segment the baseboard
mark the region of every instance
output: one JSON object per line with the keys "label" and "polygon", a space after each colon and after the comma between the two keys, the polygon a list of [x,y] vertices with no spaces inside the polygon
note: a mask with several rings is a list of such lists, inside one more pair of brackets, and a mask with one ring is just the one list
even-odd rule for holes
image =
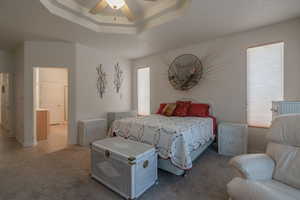
{"label": "baseboard", "polygon": [[33,142],[25,142],[21,145],[26,148],[29,147],[33,147],[37,145],[37,142],[35,141],[31,141]]}
{"label": "baseboard", "polygon": [[21,141],[18,137],[15,137],[18,143],[22,145],[23,147],[24,145],[23,146],[23,141]]}

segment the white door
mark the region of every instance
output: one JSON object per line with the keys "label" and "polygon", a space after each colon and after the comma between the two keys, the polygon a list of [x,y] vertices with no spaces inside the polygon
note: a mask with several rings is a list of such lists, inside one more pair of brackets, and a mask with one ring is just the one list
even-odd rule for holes
{"label": "white door", "polygon": [[1,73],[1,111],[1,122],[4,129],[9,132],[11,128],[10,125],[10,114],[11,116],[10,107],[10,102],[9,98],[10,92],[9,94],[10,88],[10,78],[8,73]]}
{"label": "white door", "polygon": [[39,101],[40,108],[44,108],[49,110],[50,114],[50,123],[53,124],[59,124],[64,122],[65,120],[65,86],[61,84],[49,83],[41,83],[39,89],[40,99],[39,97],[40,103]]}

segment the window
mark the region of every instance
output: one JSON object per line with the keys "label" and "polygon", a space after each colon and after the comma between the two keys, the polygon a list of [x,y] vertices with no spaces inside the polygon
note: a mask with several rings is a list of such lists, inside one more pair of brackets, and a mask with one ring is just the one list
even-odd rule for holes
{"label": "window", "polygon": [[137,70],[137,79],[138,105],[138,114],[141,115],[149,115],[150,113],[150,68],[141,68]]}
{"label": "window", "polygon": [[247,118],[249,126],[262,127],[269,127],[271,123],[272,119],[272,113],[271,109],[272,105],[272,101],[283,100],[283,75],[284,47],[284,43],[276,43],[272,44],[247,49]]}

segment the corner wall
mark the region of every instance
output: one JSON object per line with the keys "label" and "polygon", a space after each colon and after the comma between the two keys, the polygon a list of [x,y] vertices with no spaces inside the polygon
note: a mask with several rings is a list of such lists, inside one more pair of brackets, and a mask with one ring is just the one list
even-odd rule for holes
{"label": "corner wall", "polygon": [[[105,52],[105,49],[95,49],[76,44],[60,42],[25,42],[23,46],[18,49],[16,56],[18,62],[17,73],[16,72],[18,89],[16,89],[17,99],[18,105],[17,109],[18,127],[18,139],[25,147],[36,145],[35,126],[35,112],[33,112],[34,105],[33,92],[33,72],[35,67],[63,67],[68,69],[69,73],[69,130],[69,144],[77,144],[77,124],[78,120],[102,117],[106,119],[106,112],[117,111],[126,111],[131,109],[131,64],[129,60],[121,58],[117,55],[114,55],[110,52]],[[96,86],[97,75],[96,68],[99,64],[103,64],[104,69],[107,75],[107,79],[108,83],[106,92],[103,99],[99,98],[97,93]],[[124,82],[119,95],[114,91],[113,82],[114,66],[118,61],[124,73]]]}
{"label": "corner wall", "polygon": [[69,133],[69,144],[76,144],[77,142],[76,132],[77,132],[76,126],[75,115],[76,111],[75,102],[75,91],[76,84],[75,75],[76,71],[75,52],[75,44],[60,42],[25,42],[24,45],[24,109],[24,139],[23,146],[32,146],[36,144],[35,131],[35,114],[33,111],[34,106],[33,93],[33,67],[63,67],[68,69],[69,73],[69,104],[70,108],[69,113],[69,125],[68,129]]}
{"label": "corner wall", "polygon": [[[151,79],[151,111],[155,112],[161,102],[168,102],[175,101],[184,97],[190,97],[205,102],[212,102],[215,114],[219,121],[239,122],[246,123],[246,103],[247,99],[246,80],[246,49],[251,46],[255,45],[281,41],[285,42],[284,81],[284,96],[285,100],[300,100],[300,58],[299,54],[300,50],[300,19],[283,23],[247,32],[232,35],[181,48],[147,57],[134,60],[133,64],[135,68],[133,78],[133,107],[137,108],[136,68],[146,66],[150,67]],[[182,54],[193,54],[198,56],[203,62],[205,69],[204,77],[196,87],[186,92],[173,90],[168,81],[168,68],[174,58]],[[249,148],[251,152],[263,151],[266,143],[265,136],[267,129],[250,129],[249,144]]]}
{"label": "corner wall", "polygon": [[15,130],[15,136],[19,143],[23,144],[24,142],[24,120],[25,122],[24,113],[24,45],[20,45],[16,50],[14,55],[15,63],[15,74],[14,78],[15,88],[15,93],[14,91],[15,96],[14,100],[15,106],[15,114],[14,118]]}

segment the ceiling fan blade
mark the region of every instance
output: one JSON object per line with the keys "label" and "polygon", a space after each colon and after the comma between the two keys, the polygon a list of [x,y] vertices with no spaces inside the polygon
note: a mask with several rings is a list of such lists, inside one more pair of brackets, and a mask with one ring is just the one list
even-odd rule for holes
{"label": "ceiling fan blade", "polygon": [[99,12],[108,6],[108,2],[107,4],[106,0],[102,0],[98,2],[96,6],[89,11],[90,13],[95,14],[99,13]]}
{"label": "ceiling fan blade", "polygon": [[134,21],[135,20],[135,16],[133,14],[131,10],[126,3],[121,9],[122,13],[126,16],[129,21]]}

